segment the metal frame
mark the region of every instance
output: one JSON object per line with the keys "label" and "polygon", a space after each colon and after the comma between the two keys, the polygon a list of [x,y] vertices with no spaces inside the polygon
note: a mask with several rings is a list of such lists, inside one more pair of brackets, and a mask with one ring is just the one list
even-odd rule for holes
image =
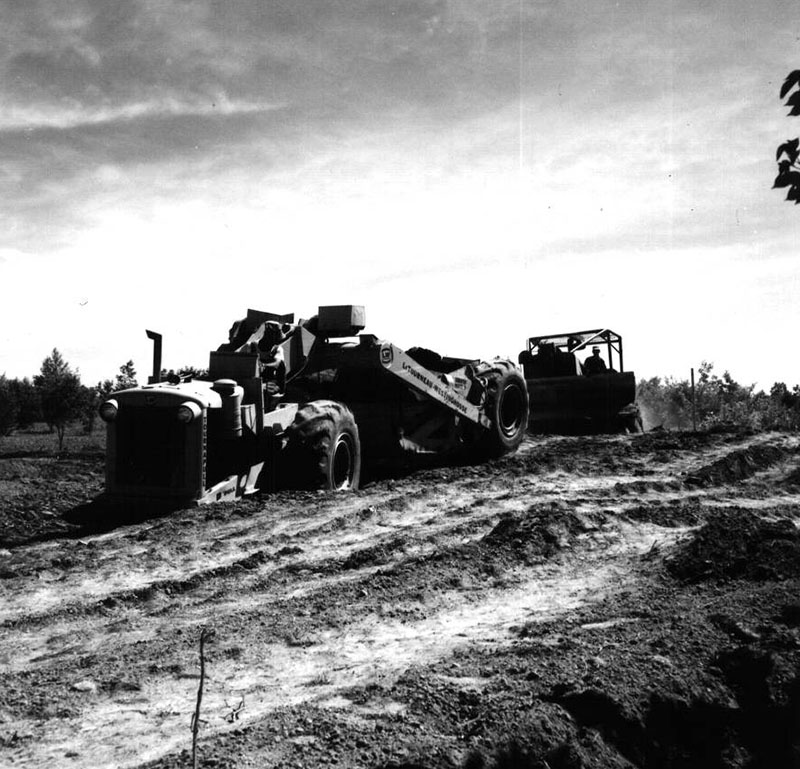
{"label": "metal frame", "polygon": [[[595,346],[606,346],[606,362],[610,368],[615,368],[620,372],[624,372],[622,336],[611,330],[601,328],[564,333],[536,336],[528,338],[528,351],[533,354],[542,342],[552,343],[557,349],[572,353]],[[614,353],[616,353],[618,361],[618,367],[614,367]]]}

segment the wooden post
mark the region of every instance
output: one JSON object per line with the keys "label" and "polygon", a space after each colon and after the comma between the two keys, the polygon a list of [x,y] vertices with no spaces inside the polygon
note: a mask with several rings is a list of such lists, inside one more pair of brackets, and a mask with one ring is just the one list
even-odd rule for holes
{"label": "wooden post", "polygon": [[692,408],[692,416],[693,432],[697,432],[696,411],[696,404],[695,381],[694,368],[691,368],[691,386]]}

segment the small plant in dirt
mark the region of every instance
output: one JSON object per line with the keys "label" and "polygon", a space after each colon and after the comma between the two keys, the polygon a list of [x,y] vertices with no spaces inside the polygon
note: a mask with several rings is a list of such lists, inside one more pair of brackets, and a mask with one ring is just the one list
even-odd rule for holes
{"label": "small plant in dirt", "polygon": [[331,684],[332,680],[328,672],[322,671],[314,676],[307,682],[307,686],[326,686]]}

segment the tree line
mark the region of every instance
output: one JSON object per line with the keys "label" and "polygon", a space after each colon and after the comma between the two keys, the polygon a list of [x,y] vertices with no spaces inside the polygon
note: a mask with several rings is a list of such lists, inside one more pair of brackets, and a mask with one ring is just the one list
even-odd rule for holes
{"label": "tree line", "polygon": [[[658,377],[638,380],[637,402],[643,413],[646,427],[685,430],[694,429],[706,430],[724,426],[742,427],[758,430],[800,430],[800,386],[796,385],[791,389],[783,382],[775,383],[768,392],[756,391],[755,385],[741,385],[726,371],[721,375],[715,374],[713,363],[703,362],[699,367],[693,392],[690,380]],[[101,381],[92,387],[83,386],[77,371],[68,364],[57,349],[53,349],[34,378],[12,379],[0,374],[0,438],[16,430],[23,431],[42,421],[57,435],[61,451],[67,425],[78,423],[86,435],[95,429],[99,406],[111,393],[138,385],[137,373],[132,360],[122,364],[114,378]],[[164,377],[170,374],[203,378],[208,372],[191,366],[183,366],[175,372],[161,371]]]}
{"label": "tree line", "polygon": [[[86,386],[81,383],[79,372],[70,366],[58,349],[54,348],[48,357],[43,360],[39,373],[30,378],[12,379],[0,373],[0,437],[6,436],[17,430],[22,431],[29,429],[35,424],[44,423],[57,435],[60,452],[62,450],[66,430],[69,425],[79,423],[85,434],[91,434],[95,428],[99,407],[111,393],[139,385],[137,374],[132,359],[122,364],[114,378],[97,382],[95,386]],[[177,371],[178,376],[203,376],[204,371],[191,366],[184,366]],[[166,376],[175,372],[162,371],[162,375]]]}
{"label": "tree line", "polygon": [[727,370],[721,375],[716,374],[712,363],[704,362],[699,366],[693,394],[691,380],[658,377],[640,380],[637,385],[637,402],[642,411],[646,427],[690,430],[696,425],[698,430],[708,430],[727,426],[760,430],[800,430],[800,386],[796,385],[791,389],[783,382],[775,382],[768,392],[756,390],[754,385],[742,385],[735,381]]}

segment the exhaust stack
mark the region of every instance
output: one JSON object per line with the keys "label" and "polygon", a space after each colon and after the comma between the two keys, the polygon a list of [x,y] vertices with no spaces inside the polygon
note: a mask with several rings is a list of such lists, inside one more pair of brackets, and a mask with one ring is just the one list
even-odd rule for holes
{"label": "exhaust stack", "polygon": [[162,349],[162,335],[156,332],[150,330],[146,330],[146,334],[149,339],[153,340],[153,373],[148,380],[149,385],[161,382],[160,371],[161,373]]}

